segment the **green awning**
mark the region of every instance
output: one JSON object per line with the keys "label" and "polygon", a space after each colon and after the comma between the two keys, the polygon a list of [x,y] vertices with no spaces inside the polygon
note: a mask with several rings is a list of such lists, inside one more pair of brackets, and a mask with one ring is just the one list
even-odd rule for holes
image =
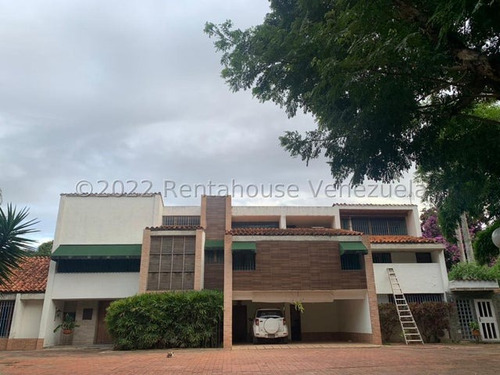
{"label": "green awning", "polygon": [[345,253],[349,253],[353,254],[354,253],[358,253],[367,254],[368,252],[367,248],[365,246],[362,242],[340,242],[339,244],[340,252],[341,256]]}
{"label": "green awning", "polygon": [[224,241],[222,240],[206,240],[205,243],[205,249],[222,248],[224,248]]}
{"label": "green awning", "polygon": [[255,252],[256,250],[256,244],[253,242],[233,242],[232,245],[232,250],[235,251],[251,251]]}
{"label": "green awning", "polygon": [[77,259],[100,258],[140,258],[142,244],[107,244],[105,245],[61,245],[52,253],[51,258],[55,260],[60,259]]}

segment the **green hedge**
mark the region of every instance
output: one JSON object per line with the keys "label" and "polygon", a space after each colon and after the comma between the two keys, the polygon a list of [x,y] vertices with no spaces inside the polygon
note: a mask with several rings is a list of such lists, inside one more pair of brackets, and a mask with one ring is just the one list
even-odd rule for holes
{"label": "green hedge", "polygon": [[448,275],[450,280],[462,280],[475,281],[473,280],[491,281],[500,280],[500,267],[496,266],[492,267],[489,267],[485,265],[481,265],[471,262],[473,263],[458,263],[453,266],[450,271]]}
{"label": "green hedge", "polygon": [[109,332],[114,339],[115,348],[124,350],[160,348],[213,347],[220,345],[220,339],[223,314],[223,296],[220,291],[203,291],[171,292],[164,293],[142,294],[113,302],[107,310],[106,322]]}
{"label": "green hedge", "polygon": [[[451,303],[441,302],[425,302],[423,303],[410,303],[409,306],[423,339],[425,343],[434,342],[439,342],[441,337],[444,335],[444,330],[450,330],[450,316],[455,306]],[[395,305],[391,303],[379,304],[379,315],[381,328],[382,338],[384,342],[390,342],[393,334],[397,333],[401,334],[401,328]]]}

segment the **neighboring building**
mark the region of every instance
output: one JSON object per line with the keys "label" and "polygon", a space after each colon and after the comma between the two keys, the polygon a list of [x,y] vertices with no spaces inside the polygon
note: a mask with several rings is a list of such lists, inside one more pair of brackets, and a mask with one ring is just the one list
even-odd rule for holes
{"label": "neighboring building", "polygon": [[20,263],[20,267],[14,270],[9,282],[0,286],[0,350],[30,350],[43,348],[43,336],[39,337],[41,318],[48,273],[50,258],[46,256],[25,257]]}
{"label": "neighboring building", "polygon": [[[257,308],[278,307],[284,310],[292,341],[310,341],[327,340],[381,343],[377,303],[391,300],[391,291],[386,272],[387,263],[391,263],[410,301],[445,300],[448,284],[442,245],[421,237],[417,207],[413,205],[334,205],[330,207],[233,206],[230,197],[203,196],[200,206],[181,207],[164,205],[160,194],[115,196],[109,195],[82,196],[66,193],[61,199],[39,336],[45,339],[44,346],[65,344],[82,345],[109,343],[110,339],[104,324],[105,310],[111,301],[136,294],[155,291],[217,289],[224,291],[224,346],[229,349],[234,342],[251,342],[251,318]],[[79,326],[69,338],[53,330],[67,313],[74,316]],[[299,301],[306,310],[301,315],[293,305]]]}

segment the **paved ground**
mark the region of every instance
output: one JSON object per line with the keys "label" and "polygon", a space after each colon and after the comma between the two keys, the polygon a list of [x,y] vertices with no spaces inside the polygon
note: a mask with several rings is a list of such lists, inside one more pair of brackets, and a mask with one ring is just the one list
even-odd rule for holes
{"label": "paved ground", "polygon": [[96,349],[49,350],[26,352],[0,352],[0,375],[19,374],[59,374],[63,375],[106,374],[243,374],[339,374],[343,375],[360,374],[397,374],[401,375],[422,374],[500,374],[500,345],[432,345],[406,347],[401,345],[376,347],[359,345],[292,345],[283,347],[261,346],[242,346],[229,351],[211,349],[203,350],[175,350],[173,358],[167,358],[168,351],[148,351],[118,352],[110,350]]}

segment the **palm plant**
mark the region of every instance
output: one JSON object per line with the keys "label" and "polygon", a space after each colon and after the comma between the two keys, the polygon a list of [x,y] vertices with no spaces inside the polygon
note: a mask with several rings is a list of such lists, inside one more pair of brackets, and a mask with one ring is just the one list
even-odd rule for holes
{"label": "palm plant", "polygon": [[5,284],[9,279],[12,274],[14,269],[18,268],[22,257],[26,255],[26,251],[31,249],[31,244],[36,241],[26,238],[25,235],[38,231],[32,227],[39,222],[35,219],[27,220],[29,210],[25,207],[18,211],[12,204],[8,204],[5,212],[0,206],[0,285]]}

